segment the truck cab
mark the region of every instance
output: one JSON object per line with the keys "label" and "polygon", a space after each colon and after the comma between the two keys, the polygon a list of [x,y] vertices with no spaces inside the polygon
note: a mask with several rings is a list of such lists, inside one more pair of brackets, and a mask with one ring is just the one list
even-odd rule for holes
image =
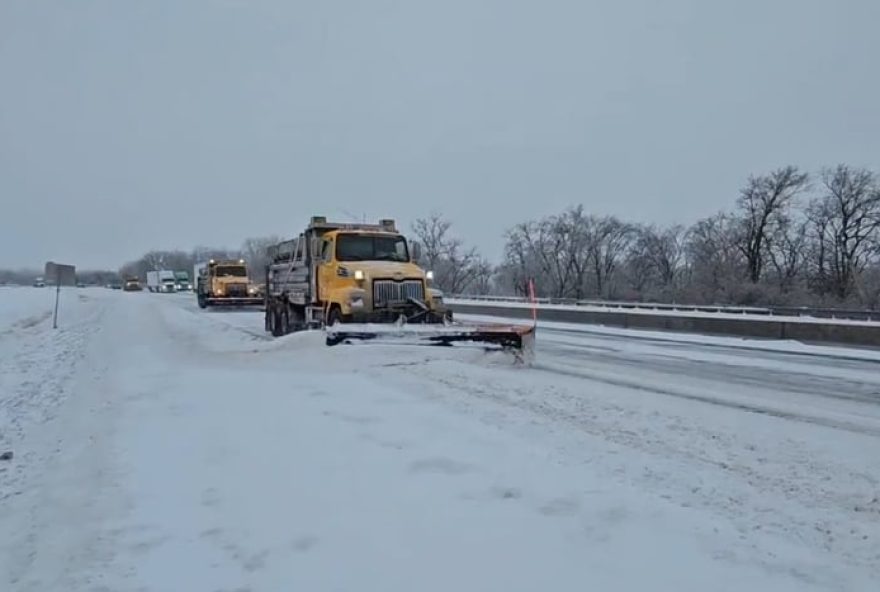
{"label": "truck cab", "polygon": [[318,300],[328,305],[328,324],[338,321],[393,321],[402,314],[410,316],[425,312],[420,303],[431,310],[442,301],[442,295],[429,287],[430,274],[417,265],[411,247],[405,237],[393,230],[376,230],[342,229],[325,233],[320,242],[321,256],[317,268],[317,286]]}
{"label": "truck cab", "polygon": [[193,287],[188,273],[185,271],[174,271],[175,285],[176,291],[192,291]]}

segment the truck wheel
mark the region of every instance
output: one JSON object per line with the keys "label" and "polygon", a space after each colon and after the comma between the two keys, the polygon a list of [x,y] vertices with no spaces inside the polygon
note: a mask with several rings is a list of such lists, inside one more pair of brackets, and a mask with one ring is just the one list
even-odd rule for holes
{"label": "truck wheel", "polygon": [[199,293],[197,297],[198,306],[202,309],[208,308],[207,307],[207,300],[205,296],[203,294]]}

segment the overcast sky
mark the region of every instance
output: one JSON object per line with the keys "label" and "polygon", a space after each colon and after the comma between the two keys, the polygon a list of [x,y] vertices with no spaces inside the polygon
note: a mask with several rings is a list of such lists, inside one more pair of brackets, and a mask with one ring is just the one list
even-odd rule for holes
{"label": "overcast sky", "polygon": [[447,214],[462,237],[495,260],[502,254],[504,229],[513,224],[582,202],[590,211],[646,222],[690,222],[730,206],[747,174],[794,162],[810,169],[841,161],[877,169],[880,164],[880,3],[876,0],[602,0],[273,1],[76,1],[0,0],[0,266],[40,266],[47,259],[113,269],[151,248],[189,248],[197,244],[237,247],[247,236],[298,233],[310,215],[392,217],[405,224],[434,210]]}

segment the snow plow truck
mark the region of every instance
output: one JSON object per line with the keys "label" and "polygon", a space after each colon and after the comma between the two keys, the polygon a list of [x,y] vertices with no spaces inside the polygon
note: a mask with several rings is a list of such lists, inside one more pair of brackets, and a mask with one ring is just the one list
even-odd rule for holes
{"label": "snow plow truck", "polygon": [[204,309],[210,306],[256,306],[264,304],[264,300],[249,280],[247,265],[243,259],[235,260],[211,260],[204,264],[199,264],[195,266],[196,284],[196,294],[199,307]]}
{"label": "snow plow truck", "polygon": [[534,336],[535,326],[471,325],[454,322],[452,313],[445,305],[442,292],[431,287],[432,273],[419,267],[420,245],[409,241],[397,231],[394,220],[380,220],[378,224],[328,222],[326,218],[314,216],[305,230],[295,238],[274,245],[267,250],[265,329],[275,336],[308,329],[325,328],[327,345],[371,341],[378,341],[425,345],[449,345],[460,342],[470,342],[530,354]]}

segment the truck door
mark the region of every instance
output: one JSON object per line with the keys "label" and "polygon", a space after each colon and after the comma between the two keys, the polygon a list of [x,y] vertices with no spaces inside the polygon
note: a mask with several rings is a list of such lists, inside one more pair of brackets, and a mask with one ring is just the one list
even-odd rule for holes
{"label": "truck door", "polygon": [[328,291],[332,288],[335,274],[334,268],[332,264],[333,256],[333,248],[334,244],[332,240],[328,238],[321,241],[321,252],[320,259],[317,265],[317,281],[318,285],[317,290],[318,297],[323,307],[327,301]]}

